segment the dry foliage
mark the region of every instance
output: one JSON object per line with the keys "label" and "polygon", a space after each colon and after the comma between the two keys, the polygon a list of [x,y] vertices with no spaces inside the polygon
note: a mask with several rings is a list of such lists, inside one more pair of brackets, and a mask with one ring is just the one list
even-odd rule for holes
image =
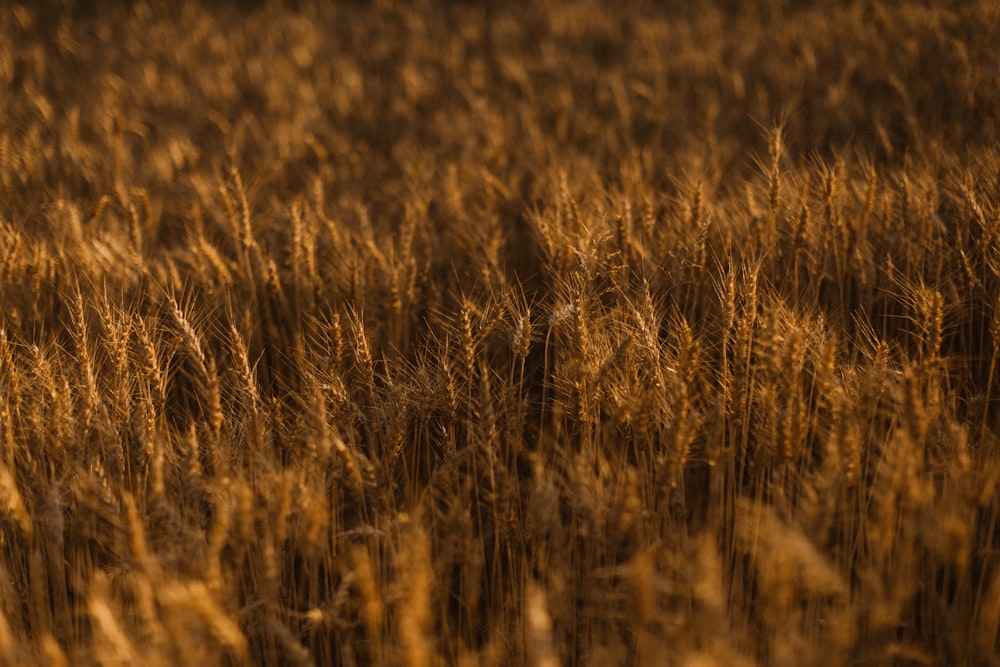
{"label": "dry foliage", "polygon": [[462,3],[414,2],[109,3],[98,9],[53,0],[6,5],[0,13],[0,554],[0,664],[633,665],[1000,664],[1000,151],[1000,12],[994,2],[620,2]]}

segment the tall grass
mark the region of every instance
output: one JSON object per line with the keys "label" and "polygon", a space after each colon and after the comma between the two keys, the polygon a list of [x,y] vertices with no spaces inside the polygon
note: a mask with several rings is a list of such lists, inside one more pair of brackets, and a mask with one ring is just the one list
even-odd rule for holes
{"label": "tall grass", "polygon": [[578,0],[568,3],[253,3],[241,5],[110,3],[93,11],[65,2],[14,4],[0,16],[0,230],[0,664],[462,664],[995,664],[1000,646],[1000,391],[1000,157],[998,139],[1000,14],[990,2],[655,3]]}

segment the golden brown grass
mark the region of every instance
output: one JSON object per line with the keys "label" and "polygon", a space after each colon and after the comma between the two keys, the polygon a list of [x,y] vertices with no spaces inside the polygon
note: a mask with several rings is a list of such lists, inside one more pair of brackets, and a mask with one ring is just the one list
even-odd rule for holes
{"label": "golden brown grass", "polygon": [[321,3],[111,3],[95,11],[57,1],[14,4],[0,13],[0,280],[0,664],[685,665],[997,664],[1000,653],[1000,370],[1000,59],[1000,15],[993,2],[817,2]]}

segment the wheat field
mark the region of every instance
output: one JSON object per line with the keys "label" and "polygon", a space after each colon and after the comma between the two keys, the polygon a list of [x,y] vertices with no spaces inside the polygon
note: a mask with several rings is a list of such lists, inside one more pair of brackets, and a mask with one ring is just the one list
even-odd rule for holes
{"label": "wheat field", "polygon": [[463,3],[437,1],[87,2],[5,2],[0,10],[0,665],[29,665],[534,665],[1000,665],[1000,7],[992,0],[678,2],[591,0]]}

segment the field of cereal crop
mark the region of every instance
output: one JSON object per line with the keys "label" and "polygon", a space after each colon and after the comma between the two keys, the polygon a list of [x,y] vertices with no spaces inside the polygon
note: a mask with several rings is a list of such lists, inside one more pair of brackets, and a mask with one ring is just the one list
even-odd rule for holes
{"label": "field of cereal crop", "polygon": [[994,1],[785,0],[496,2],[267,0],[256,2],[5,2],[0,23],[0,665],[537,665],[1000,665],[1000,10]]}

